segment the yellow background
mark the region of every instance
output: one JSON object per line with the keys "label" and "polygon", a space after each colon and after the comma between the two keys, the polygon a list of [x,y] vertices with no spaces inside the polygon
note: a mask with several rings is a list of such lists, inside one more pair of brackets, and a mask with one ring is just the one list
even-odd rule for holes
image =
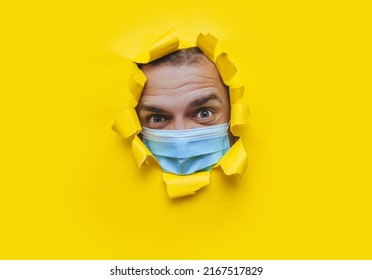
{"label": "yellow background", "polygon": [[[366,1],[211,1],[185,1],[28,1],[1,4],[0,15],[1,26],[0,141],[0,259],[372,259],[372,237],[371,106],[371,10]],[[115,118],[124,106],[129,64],[122,56],[135,54],[146,34],[161,34],[171,26],[175,26],[182,39],[194,41],[199,32],[210,32],[220,40],[245,80],[247,99],[253,115],[244,140],[249,156],[249,166],[242,179],[232,180],[216,171],[212,171],[211,184],[190,197],[176,200],[168,198],[159,170],[147,168],[137,173],[128,145],[110,129]]]}

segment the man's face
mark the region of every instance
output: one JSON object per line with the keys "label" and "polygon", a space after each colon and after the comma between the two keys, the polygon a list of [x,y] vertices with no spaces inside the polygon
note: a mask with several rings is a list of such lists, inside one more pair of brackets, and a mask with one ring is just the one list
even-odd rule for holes
{"label": "man's face", "polygon": [[153,129],[181,130],[221,124],[229,122],[230,109],[227,89],[223,83],[214,64],[205,57],[199,64],[191,64],[179,66],[161,65],[145,65],[142,69],[146,76],[147,80],[137,109],[139,118],[142,126]]}

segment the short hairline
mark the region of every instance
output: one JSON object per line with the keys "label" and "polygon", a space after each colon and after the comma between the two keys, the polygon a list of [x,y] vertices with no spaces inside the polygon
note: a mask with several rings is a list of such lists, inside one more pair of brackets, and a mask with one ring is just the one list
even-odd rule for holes
{"label": "short hairline", "polygon": [[140,69],[147,65],[153,66],[162,65],[177,67],[195,64],[200,65],[207,60],[208,61],[210,61],[206,55],[197,47],[191,47],[189,48],[181,49],[162,57],[150,62],[146,64],[137,64]]}
{"label": "short hairline", "polygon": [[178,50],[155,60],[145,64],[141,64],[137,63],[138,67],[142,70],[146,66],[163,66],[178,67],[194,65],[201,66],[205,63],[211,62],[216,68],[222,84],[225,90],[229,100],[230,100],[229,90],[229,86],[225,84],[214,62],[209,59],[197,46]]}

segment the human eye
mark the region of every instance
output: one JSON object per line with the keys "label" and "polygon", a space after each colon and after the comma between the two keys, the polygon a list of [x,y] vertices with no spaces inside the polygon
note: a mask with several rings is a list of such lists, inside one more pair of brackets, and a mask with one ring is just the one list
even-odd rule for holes
{"label": "human eye", "polygon": [[163,115],[158,114],[155,114],[148,116],[148,118],[147,118],[149,123],[154,124],[158,124],[162,122],[166,121],[166,117]]}
{"label": "human eye", "polygon": [[216,116],[215,111],[211,108],[200,108],[193,113],[192,117],[195,122],[201,124],[205,125],[209,125],[213,124],[216,118]]}
{"label": "human eye", "polygon": [[200,119],[209,119],[213,116],[213,112],[211,110],[203,108],[204,109],[201,109],[197,112],[196,117]]}

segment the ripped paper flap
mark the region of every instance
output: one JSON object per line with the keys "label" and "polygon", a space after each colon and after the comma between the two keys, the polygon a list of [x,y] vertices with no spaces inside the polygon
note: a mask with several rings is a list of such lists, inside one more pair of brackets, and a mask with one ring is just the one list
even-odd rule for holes
{"label": "ripped paper flap", "polygon": [[208,185],[210,181],[210,172],[200,172],[192,174],[185,176],[167,173],[163,172],[163,179],[167,187],[168,195],[172,198],[180,197],[190,195],[195,193],[195,192],[203,187]]}
{"label": "ripped paper flap", "polygon": [[130,108],[121,113],[116,119],[112,128],[114,131],[118,133],[121,137],[126,138],[127,138],[136,134],[137,134],[142,131],[142,128],[136,112],[134,108]]}
{"label": "ripped paper flap", "polygon": [[215,52],[218,41],[216,38],[209,33],[207,35],[201,34],[197,37],[196,45],[203,53],[205,55],[212,61],[214,62]]}
{"label": "ripped paper flap", "polygon": [[233,78],[237,72],[237,70],[234,64],[231,62],[230,61],[227,54],[225,53],[221,53],[217,58],[215,63],[219,73],[223,81],[226,85],[230,85],[230,83]]}
{"label": "ripped paper flap", "polygon": [[130,97],[131,97],[128,103],[133,107],[136,107],[138,103],[147,79],[145,75],[138,67],[134,62],[132,65],[132,72],[129,79],[128,84],[128,88],[131,94]]}
{"label": "ripped paper flap", "polygon": [[245,90],[244,86],[240,86],[242,87],[235,87],[237,88],[230,87],[229,90],[230,98],[230,102],[231,104],[236,103],[242,100],[242,99],[244,95],[244,90]]}
{"label": "ripped paper flap", "polygon": [[150,165],[151,164],[155,164],[157,161],[153,155],[144,144],[138,136],[135,136],[132,142],[132,151],[134,159],[138,168],[139,168],[144,164]]}
{"label": "ripped paper flap", "polygon": [[160,36],[157,40],[155,40],[149,48],[148,51],[141,54],[133,60],[137,63],[147,63],[155,60],[173,52],[177,51],[179,46],[179,40],[178,35],[174,28],[172,28]]}
{"label": "ripped paper flap", "polygon": [[226,175],[243,175],[245,170],[247,166],[247,154],[244,148],[244,146],[242,142],[242,139],[239,139],[228,151],[220,160],[215,166],[216,167],[220,166]]}
{"label": "ripped paper flap", "polygon": [[231,120],[230,118],[231,123],[231,127],[230,129],[234,136],[241,136],[244,132],[244,128],[245,128],[248,122],[250,116],[250,112],[249,108],[246,104],[242,103],[231,104]]}

